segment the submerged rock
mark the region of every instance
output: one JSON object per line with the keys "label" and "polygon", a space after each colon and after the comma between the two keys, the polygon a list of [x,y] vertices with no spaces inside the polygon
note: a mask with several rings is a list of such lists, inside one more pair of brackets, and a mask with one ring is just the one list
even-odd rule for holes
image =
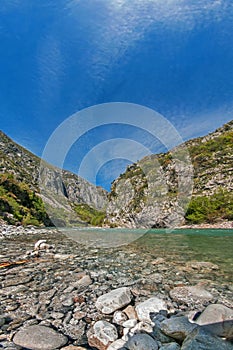
{"label": "submerged rock", "polygon": [[199,286],[185,286],[183,287],[176,287],[170,291],[170,296],[174,301],[182,303],[189,305],[192,304],[196,304],[208,302],[214,299],[213,295],[201,287]]}

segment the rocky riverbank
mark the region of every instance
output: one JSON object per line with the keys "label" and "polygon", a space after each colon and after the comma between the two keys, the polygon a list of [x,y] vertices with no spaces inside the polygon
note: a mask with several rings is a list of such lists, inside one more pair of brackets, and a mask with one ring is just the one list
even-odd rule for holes
{"label": "rocky riverbank", "polygon": [[107,249],[84,246],[68,238],[55,229],[42,229],[15,227],[3,225],[1,229],[0,281],[1,285],[0,294],[1,303],[0,310],[0,348],[7,350],[25,349],[38,350],[48,349],[79,350],[84,349],[115,350],[119,349],[126,350],[187,350],[191,349],[220,350],[233,349],[232,338],[233,307],[232,298],[233,285],[228,281],[219,283],[222,272],[219,266],[207,261],[184,261],[170,260],[156,252],[149,257],[132,245]]}

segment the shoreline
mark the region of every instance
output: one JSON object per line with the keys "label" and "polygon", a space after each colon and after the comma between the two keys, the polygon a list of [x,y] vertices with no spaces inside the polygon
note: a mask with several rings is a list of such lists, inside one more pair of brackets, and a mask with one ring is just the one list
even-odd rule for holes
{"label": "shoreline", "polygon": [[[206,350],[218,349],[231,350],[231,342],[222,339],[227,337],[231,338],[231,332],[221,324],[220,328],[210,328],[211,334],[196,323],[197,319],[206,315],[216,322],[216,313],[220,320],[226,310],[229,314],[233,315],[233,305],[231,299],[233,287],[226,277],[223,282],[221,265],[205,260],[186,259],[182,261],[171,256],[167,247],[165,256],[159,248],[150,255],[145,250],[139,251],[127,246],[106,249],[86,247],[68,238],[57,230],[56,234],[50,229],[17,226],[9,229],[9,233],[14,231],[17,235],[5,235],[1,241],[1,259],[3,264],[0,273],[1,290],[0,295],[2,299],[0,317],[1,328],[0,333],[0,343],[3,349],[22,350],[26,348],[32,349],[95,350],[107,350],[164,349],[187,350],[201,338]],[[182,339],[173,338],[173,328],[182,335]],[[46,343],[45,347],[41,336],[42,332]],[[211,314],[211,308],[218,310]],[[139,345],[135,347],[134,339]],[[214,345],[209,349],[208,344]]]}

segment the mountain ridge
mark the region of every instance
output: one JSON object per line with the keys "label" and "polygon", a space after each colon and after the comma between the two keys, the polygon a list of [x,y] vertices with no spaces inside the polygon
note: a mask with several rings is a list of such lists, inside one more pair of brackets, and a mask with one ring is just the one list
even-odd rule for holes
{"label": "mountain ridge", "polygon": [[[220,219],[233,220],[233,209],[229,203],[233,203],[233,120],[208,135],[189,140],[169,151],[164,153],[150,155],[127,167],[126,171],[113,181],[110,194],[101,188],[94,185],[69,171],[60,169],[45,162],[29,151],[16,143],[0,130],[0,153],[1,157],[0,168],[0,174],[11,174],[15,180],[3,180],[12,188],[14,182],[19,182],[17,193],[21,193],[22,188],[27,188],[29,198],[33,197],[34,202],[30,203],[30,215],[27,208],[19,209],[17,195],[11,193],[11,198],[7,198],[8,188],[3,188],[0,198],[3,204],[1,208],[2,216],[6,219],[4,211],[4,204],[9,210],[9,202],[16,201],[15,206],[25,214],[22,220],[27,223],[35,222],[35,217],[27,219],[37,209],[33,207],[38,205],[31,193],[34,193],[43,200],[45,207],[41,209],[45,222],[48,222],[44,209],[55,225],[84,225],[95,224],[99,225],[131,227],[144,227],[148,228],[180,226],[185,223],[213,222]],[[182,184],[179,183],[181,175],[184,179]],[[24,187],[20,188],[20,183],[25,183]],[[187,192],[185,197],[181,191]],[[8,220],[11,224],[13,220]]]}

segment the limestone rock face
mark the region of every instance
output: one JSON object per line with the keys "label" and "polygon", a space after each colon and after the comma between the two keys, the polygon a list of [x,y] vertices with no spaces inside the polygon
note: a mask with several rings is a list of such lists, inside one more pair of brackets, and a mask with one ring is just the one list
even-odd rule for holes
{"label": "limestone rock face", "polygon": [[132,298],[132,295],[130,289],[126,287],[122,287],[114,290],[110,292],[99,297],[96,302],[96,306],[98,310],[105,314],[110,314],[119,309],[129,304]]}
{"label": "limestone rock face", "polygon": [[228,140],[232,138],[233,122],[232,121],[207,136],[188,141],[168,152],[167,153],[147,156],[139,161],[127,167],[126,171],[122,174],[113,182],[107,208],[107,214],[109,222],[116,225],[133,228],[137,227],[150,228],[171,227],[178,226],[184,223],[184,218],[190,196],[204,196],[208,197],[219,191],[233,192],[232,178],[233,174],[233,160],[232,143]]}
{"label": "limestone rock face", "polygon": [[[104,210],[107,202],[107,191],[90,183],[86,180],[68,171],[60,169],[45,162],[12,140],[0,130],[0,143],[1,173],[12,173],[16,180],[25,182],[33,191],[41,197],[46,205],[46,209],[54,224],[60,226],[64,226],[66,222],[63,220],[67,219],[67,223],[74,224],[81,224],[80,220],[70,204],[80,204],[84,203],[98,210]],[[60,216],[62,211],[64,211],[64,215]]]}
{"label": "limestone rock face", "polygon": [[39,325],[33,325],[26,328],[22,329],[14,335],[13,341],[16,345],[33,350],[54,350],[61,347],[67,343],[67,338],[61,334],[58,333],[52,329],[48,327]]}

